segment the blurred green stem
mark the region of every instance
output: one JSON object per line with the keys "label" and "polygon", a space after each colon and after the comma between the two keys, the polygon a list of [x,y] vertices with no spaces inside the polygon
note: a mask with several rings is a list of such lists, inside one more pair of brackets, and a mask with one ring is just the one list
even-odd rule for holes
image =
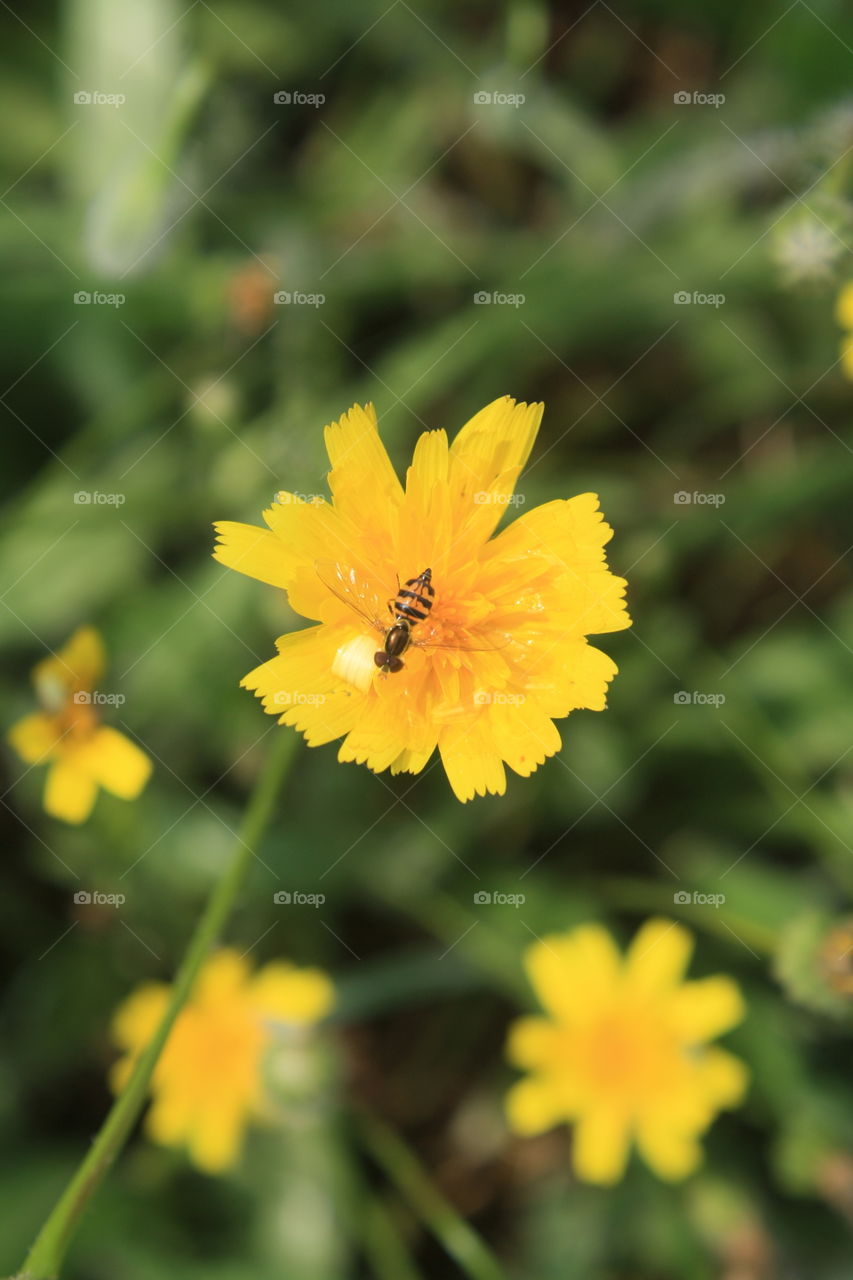
{"label": "blurred green stem", "polygon": [[361,1110],[356,1117],[359,1131],[368,1150],[406,1199],[416,1214],[433,1233],[449,1254],[471,1280],[507,1280],[505,1272],[477,1234],[457,1213],[437,1189],[414,1155],[394,1131],[376,1116]]}
{"label": "blurred green stem", "polygon": [[275,732],[273,745],[253,790],[240,829],[229,867],[214,887],[191,938],[173,984],[169,1005],[151,1042],[139,1058],[127,1085],[117,1098],[90,1149],[42,1227],[30,1251],[18,1280],[56,1280],[72,1237],[91,1198],[123,1146],[145,1103],[152,1074],[175,1020],[188,997],[201,966],[228,919],[247,874],[254,852],[270,821],[280,786],[294,751],[296,734]]}

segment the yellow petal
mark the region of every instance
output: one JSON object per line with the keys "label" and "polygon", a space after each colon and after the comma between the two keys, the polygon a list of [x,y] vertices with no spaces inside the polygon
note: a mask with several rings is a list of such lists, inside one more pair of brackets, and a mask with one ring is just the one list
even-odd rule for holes
{"label": "yellow petal", "polygon": [[691,955],[694,941],[691,933],[682,926],[666,920],[655,918],[646,922],[636,934],[628,950],[626,958],[626,981],[631,990],[643,995],[657,995],[669,991],[681,981]]}
{"label": "yellow petal", "polygon": [[122,1003],[115,1012],[111,1026],[112,1038],[119,1047],[137,1052],[148,1044],[164,1013],[169,996],[169,987],[160,983],[149,983],[139,988]]}
{"label": "yellow petal", "polygon": [[542,1017],[520,1017],[511,1024],[508,1035],[506,1050],[508,1058],[517,1066],[530,1069],[542,1066],[554,1054],[557,1031],[555,1025]]}
{"label": "yellow petal", "polygon": [[506,788],[506,778],[503,764],[494,744],[486,715],[480,714],[475,720],[464,723],[450,723],[440,731],[438,742],[441,758],[450,784],[459,801],[465,802],[477,795],[495,794],[504,795]]}
{"label": "yellow petal", "polygon": [[700,1043],[714,1038],[726,1032],[742,1021],[745,1013],[745,1005],[738,985],[730,978],[723,976],[716,976],[685,983],[673,994],[669,1006],[673,1023],[678,1035],[687,1043]]}
{"label": "yellow petal", "polygon": [[44,808],[50,815],[75,825],[83,822],[90,814],[97,796],[97,785],[87,772],[71,760],[61,759],[52,764],[47,775],[44,796]]}
{"label": "yellow petal", "polygon": [[240,683],[261,698],[266,712],[279,716],[281,723],[293,726],[305,735],[309,745],[317,746],[343,736],[359,721],[366,695],[359,692],[334,670],[339,647],[350,641],[355,633],[325,626],[315,626],[281,637],[278,642],[279,654],[246,675]]}
{"label": "yellow petal", "polygon": [[853,330],[853,282],[848,282],[839,292],[836,303],[835,314],[837,322],[844,328]]}
{"label": "yellow petal", "polygon": [[566,1118],[559,1096],[549,1082],[539,1077],[531,1077],[515,1084],[508,1091],[505,1102],[508,1124],[513,1131],[524,1136],[530,1136],[547,1131]]}
{"label": "yellow petal", "polygon": [[270,530],[236,522],[225,521],[214,524],[218,540],[213,552],[214,558],[224,565],[267,584],[285,589],[293,577],[293,563],[280,539]]}
{"label": "yellow petal", "polygon": [[34,680],[36,687],[51,690],[55,687],[62,687],[69,690],[93,690],[104,671],[106,659],[101,635],[93,627],[85,626],[79,628],[56,654],[38,663],[34,669]]}
{"label": "yellow petal", "polygon": [[562,746],[560,735],[550,718],[538,705],[534,697],[519,692],[503,694],[507,701],[490,703],[487,710],[492,738],[497,752],[508,765],[520,776],[529,776]]}
{"label": "yellow petal", "polygon": [[205,1109],[203,1114],[195,1118],[189,1142],[189,1151],[191,1159],[202,1171],[213,1175],[222,1173],[236,1164],[240,1153],[247,1114],[246,1108],[232,1099],[217,1100],[217,1105]]}
{"label": "yellow petal", "polygon": [[575,1025],[595,1014],[612,995],[621,974],[621,957],[609,933],[598,924],[582,925],[566,935],[550,935],[528,948],[524,958],[530,980],[543,1007],[560,1020]]}
{"label": "yellow petal", "polygon": [[334,1002],[334,987],[330,979],[320,969],[298,969],[282,962],[275,962],[265,966],[252,981],[249,994],[253,1005],[267,1017],[289,1022],[307,1023],[317,1021],[326,1016]]}
{"label": "yellow petal", "polygon": [[479,411],[459,432],[451,447],[450,481],[457,507],[491,508],[492,529],[503,513],[500,502],[475,504],[477,496],[484,493],[496,496],[512,494],[516,479],[527,460],[534,444],[544,409],[542,404],[516,403],[510,396],[503,396]]}
{"label": "yellow petal", "polygon": [[8,741],[26,763],[30,765],[40,763],[50,756],[62,736],[54,718],[43,713],[34,713],[24,717],[11,727],[7,734]]}
{"label": "yellow petal", "polygon": [[213,1008],[236,995],[248,980],[250,969],[248,960],[232,948],[222,948],[211,956],[206,962],[199,975],[192,993],[192,1003]]}
{"label": "yellow petal", "polygon": [[694,1171],[702,1161],[702,1150],[693,1133],[681,1131],[661,1118],[651,1122],[642,1117],[636,1124],[636,1139],[638,1148],[645,1161],[658,1176],[667,1181],[680,1181]]}
{"label": "yellow petal", "polygon": [[600,1185],[613,1185],[621,1179],[624,1173],[630,1148],[630,1127],[626,1116],[616,1107],[603,1102],[581,1116],[575,1124],[572,1149],[573,1166],[576,1174],[581,1180]]}
{"label": "yellow petal", "polygon": [[135,743],[114,728],[102,726],[83,744],[75,748],[74,757],[75,766],[84,771],[102,787],[122,799],[132,799],[139,795],[149,778],[152,770],[151,760]]}
{"label": "yellow petal", "polygon": [[705,1092],[708,1103],[713,1109],[735,1107],[742,1101],[749,1084],[749,1073],[744,1063],[739,1059],[725,1050],[716,1048],[709,1048],[703,1055],[698,1067],[698,1071],[701,1087]]}
{"label": "yellow petal", "polygon": [[376,413],[373,404],[362,407],[356,404],[336,422],[326,427],[324,432],[326,447],[332,468],[327,479],[336,504],[344,509],[353,504],[360,505],[363,511],[365,491],[371,494],[370,508],[377,512],[385,504],[398,505],[402,500],[402,488],[378,432]]}

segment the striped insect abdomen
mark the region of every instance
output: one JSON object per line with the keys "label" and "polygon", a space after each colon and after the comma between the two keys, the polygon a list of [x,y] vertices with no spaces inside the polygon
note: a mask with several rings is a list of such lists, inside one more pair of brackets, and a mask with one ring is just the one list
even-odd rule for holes
{"label": "striped insect abdomen", "polygon": [[394,611],[399,618],[408,620],[411,625],[421,622],[427,618],[432,607],[435,592],[431,582],[431,569],[427,568],[415,578],[409,579],[399,590],[394,603]]}

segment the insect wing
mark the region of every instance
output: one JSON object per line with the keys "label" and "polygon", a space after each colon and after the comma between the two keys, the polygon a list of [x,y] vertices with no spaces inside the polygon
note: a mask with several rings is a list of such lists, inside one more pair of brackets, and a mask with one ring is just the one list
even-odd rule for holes
{"label": "insect wing", "polygon": [[378,631],[384,633],[387,629],[387,624],[382,621],[382,602],[380,596],[355,569],[334,561],[324,561],[320,560],[315,562],[316,571],[323,584],[342,602]]}

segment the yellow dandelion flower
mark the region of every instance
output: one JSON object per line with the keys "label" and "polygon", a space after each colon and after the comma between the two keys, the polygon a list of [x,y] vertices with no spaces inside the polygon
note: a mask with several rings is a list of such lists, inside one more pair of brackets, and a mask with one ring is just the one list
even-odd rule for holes
{"label": "yellow dandelion flower", "polygon": [[[153,1141],[169,1147],[185,1147],[194,1165],[211,1174],[220,1173],[238,1161],[245,1129],[252,1118],[263,1118],[265,1106],[262,1073],[263,1056],[274,1038],[276,1022],[304,1028],[326,1016],[333,1003],[333,983],[317,969],[299,969],[285,962],[272,962],[253,975],[248,962],[232,949],[223,949],[209,958],[200,973],[190,998],[179,1014],[155,1070],[151,1086],[153,1101],[146,1120],[146,1131]],[[126,1053],[112,1068],[110,1083],[116,1094],[125,1086],[137,1058],[149,1042],[164,1013],[171,992],[167,984],[146,984],[125,1000],[115,1013],[112,1030],[114,1042]]]}
{"label": "yellow dandelion flower", "polygon": [[113,728],[100,724],[96,686],[105,668],[105,654],[102,639],[94,628],[86,626],[79,628],[57,654],[39,662],[33,670],[34,687],[44,710],[25,716],[8,731],[8,740],[27,765],[49,764],[43,803],[48,814],[78,825],[91,813],[100,787],[124,799],[134,799],[144,787],[151,773],[151,760],[135,743]]}
{"label": "yellow dandelion flower", "polygon": [[698,1140],[721,1109],[738,1105],[747,1087],[747,1072],[741,1060],[708,1042],[737,1024],[745,1014],[739,986],[727,976],[683,981],[694,942],[690,932],[678,924],[655,918],[642,925],[623,959],[605,928],[586,924],[564,935],[548,937],[531,946],[525,954],[526,971],[548,1017],[521,1017],[510,1028],[507,1050],[511,1062],[531,1073],[507,1093],[509,1126],[523,1135],[540,1133],[563,1121],[574,1122],[573,1163],[578,1178],[595,1184],[615,1184],[623,1175],[632,1141],[648,1165],[663,1179],[679,1181],[695,1169],[703,1157]]}
{"label": "yellow dandelion flower", "polygon": [[278,656],[249,673],[241,683],[262,699],[266,711],[302,732],[312,747],[343,737],[338,757],[380,771],[420,773],[437,747],[451,785],[459,800],[505,791],[505,765],[526,777],[562,746],[554,722],[577,708],[602,709],[616,666],[608,656],[588,643],[587,636],[630,626],[624,600],[625,581],[609,573],[603,548],[612,535],[593,493],[548,503],[524,513],[494,535],[536,438],[543,407],[501,398],[475,414],[450,445],[443,429],[420,435],[404,486],[399,482],[378,433],[375,408],[355,406],[325,432],[332,500],[281,492],[264,516],[268,529],[229,522],[219,523],[215,555],[223,564],[285,591],[294,611],[317,624],[278,639]]}

